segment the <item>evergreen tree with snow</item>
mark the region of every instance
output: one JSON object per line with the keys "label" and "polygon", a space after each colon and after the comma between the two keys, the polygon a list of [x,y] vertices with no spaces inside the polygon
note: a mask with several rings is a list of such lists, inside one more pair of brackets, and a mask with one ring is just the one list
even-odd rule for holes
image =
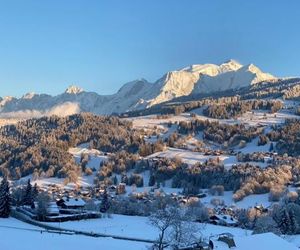
{"label": "evergreen tree with snow", "polygon": [[0,217],[5,218],[9,217],[10,212],[11,208],[11,199],[10,195],[9,184],[6,177],[4,177],[1,183],[0,188]]}
{"label": "evergreen tree with snow", "polygon": [[33,190],[32,186],[30,182],[30,179],[28,179],[27,185],[23,199],[23,200],[22,204],[28,206],[32,206],[30,207],[34,208],[34,203]]}
{"label": "evergreen tree with snow", "polygon": [[289,212],[290,222],[290,226],[288,234],[294,234],[298,233],[299,227],[295,214],[293,210],[290,210]]}
{"label": "evergreen tree with snow", "polygon": [[36,199],[39,193],[37,184],[35,182],[34,188],[33,186],[32,194],[33,200],[37,200]]}
{"label": "evergreen tree with snow", "polygon": [[105,188],[103,194],[101,205],[100,210],[100,212],[104,213],[107,212],[108,208],[109,210],[109,199],[106,187]]}
{"label": "evergreen tree with snow", "polygon": [[278,225],[280,229],[283,234],[290,234],[291,232],[292,224],[289,213],[286,208],[283,208],[280,212],[279,218],[279,222]]}
{"label": "evergreen tree with snow", "polygon": [[149,185],[150,187],[155,185],[156,179],[155,181],[155,176],[152,174],[149,179],[148,187]]}

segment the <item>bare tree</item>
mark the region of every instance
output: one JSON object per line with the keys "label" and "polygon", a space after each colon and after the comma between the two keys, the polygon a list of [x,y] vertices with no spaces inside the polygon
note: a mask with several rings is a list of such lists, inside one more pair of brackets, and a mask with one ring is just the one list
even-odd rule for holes
{"label": "bare tree", "polygon": [[192,221],[194,217],[189,214],[184,212],[184,210],[177,206],[172,205],[168,205],[161,209],[156,210],[150,217],[150,223],[159,230],[159,235],[157,245],[155,245],[155,249],[161,250],[170,245],[173,249],[178,249],[179,246],[186,246],[197,240],[192,232],[196,232],[196,226]]}
{"label": "bare tree", "polygon": [[192,222],[195,216],[189,213],[185,213],[183,209],[177,207],[173,209],[173,211],[174,219],[171,228],[169,236],[170,245],[175,249],[177,249],[180,247],[186,247],[188,246],[197,240],[195,235],[192,233],[198,231],[196,227],[195,223]]}
{"label": "bare tree", "polygon": [[158,210],[149,217],[150,223],[159,230],[159,235],[158,239],[157,246],[156,246],[158,250],[162,250],[168,245],[167,242],[167,238],[168,234],[167,230],[173,226],[174,222],[176,219],[176,213],[174,213],[174,207],[167,206],[167,207]]}

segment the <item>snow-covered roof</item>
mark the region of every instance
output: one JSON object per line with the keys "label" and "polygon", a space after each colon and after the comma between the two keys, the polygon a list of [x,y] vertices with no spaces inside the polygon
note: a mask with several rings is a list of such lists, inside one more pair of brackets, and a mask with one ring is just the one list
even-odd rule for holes
{"label": "snow-covered roof", "polygon": [[56,203],[54,202],[50,202],[49,206],[48,207],[48,213],[53,214],[59,214],[59,209]]}
{"label": "snow-covered roof", "polygon": [[84,206],[86,204],[84,200],[80,198],[68,198],[70,199],[63,198],[64,202],[65,205],[68,206]]}
{"label": "snow-covered roof", "polygon": [[[269,249],[276,250],[294,250],[299,249],[294,245],[292,244],[280,237],[272,233],[266,233],[262,234],[258,234],[241,237],[234,237],[234,240],[236,245],[235,250],[265,250]],[[229,249],[226,243],[218,241],[214,241],[214,244],[217,249]]]}
{"label": "snow-covered roof", "polygon": [[216,214],[215,217],[216,217],[220,220],[224,221],[228,224],[236,224],[238,221],[236,219],[229,215],[223,214]]}

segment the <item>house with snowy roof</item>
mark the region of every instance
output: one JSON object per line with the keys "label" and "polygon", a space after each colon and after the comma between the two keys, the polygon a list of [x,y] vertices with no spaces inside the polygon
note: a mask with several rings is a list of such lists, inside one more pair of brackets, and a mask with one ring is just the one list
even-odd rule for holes
{"label": "house with snowy roof", "polygon": [[211,223],[215,225],[230,226],[237,226],[238,224],[238,220],[237,220],[233,217],[229,215],[225,214],[216,214],[210,217],[210,223]]}
{"label": "house with snowy roof", "polygon": [[57,206],[58,206],[64,209],[83,209],[86,204],[86,203],[83,199],[79,198],[68,198],[64,197],[56,202]]}

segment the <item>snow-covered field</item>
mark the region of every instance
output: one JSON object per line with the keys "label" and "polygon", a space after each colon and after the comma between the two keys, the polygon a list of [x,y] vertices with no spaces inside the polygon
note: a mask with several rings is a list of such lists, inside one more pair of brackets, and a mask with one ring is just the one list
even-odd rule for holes
{"label": "snow-covered field", "polygon": [[93,250],[103,249],[116,250],[122,249],[127,250],[145,250],[149,244],[145,243],[130,241],[111,239],[113,238],[97,238],[78,235],[70,235],[41,232],[41,228],[24,223],[13,218],[7,219],[0,219],[0,245],[2,250],[80,250],[84,249]]}
{"label": "snow-covered field", "polygon": [[107,160],[107,156],[103,155],[103,153],[98,150],[94,149],[88,149],[88,145],[84,144],[82,144],[77,147],[71,148],[68,151],[69,153],[73,155],[77,163],[80,163],[81,156],[82,154],[86,154],[89,155],[89,160],[87,166],[87,167],[94,168],[97,170],[99,169],[100,163]]}
{"label": "snow-covered field", "polygon": [[[300,239],[298,236],[292,236],[283,239],[270,233],[258,235],[251,235],[251,231],[238,228],[218,226],[207,224],[195,223],[198,236],[207,240],[214,239],[215,249],[223,250],[230,249],[222,242],[217,241],[218,235],[224,233],[231,233],[234,237],[235,242],[237,247],[233,249],[242,250],[254,249],[259,250],[265,250],[269,249],[276,250],[296,250]],[[155,240],[158,235],[158,230],[150,225],[148,218],[135,216],[112,215],[112,218],[99,219],[76,222],[67,222],[61,223],[61,228],[80,230],[88,232],[93,232],[124,236]],[[58,223],[49,223],[53,226]]]}
{"label": "snow-covered field", "polygon": [[201,201],[205,206],[210,207],[215,207],[210,203],[212,199],[219,199],[224,201],[224,205],[228,206],[232,206],[245,209],[259,205],[263,205],[263,207],[269,207],[272,203],[268,200],[269,194],[258,194],[246,196],[244,199],[238,202],[234,202],[233,198],[232,200],[233,192],[231,191],[225,191],[223,196],[212,196],[208,194],[205,198],[201,198]]}
{"label": "snow-covered field", "polygon": [[170,122],[175,123],[173,122],[187,121],[191,119],[191,117],[189,113],[183,113],[183,114],[176,116],[171,116],[168,118],[161,119],[157,119],[157,116],[155,115],[142,116],[130,118],[124,118],[127,120],[132,121],[134,129],[135,128],[151,128],[151,129],[155,127],[164,129],[166,124]]}
{"label": "snow-covered field", "polygon": [[215,156],[205,155],[201,153],[192,151],[174,148],[168,148],[166,151],[158,152],[151,155],[147,157],[148,159],[153,158],[159,157],[160,158],[170,158],[170,159],[178,157],[180,159],[184,162],[191,165],[195,164],[199,162],[203,163],[204,162],[210,158],[214,158],[219,157],[220,160],[229,163],[229,158],[234,161],[230,156],[221,155],[219,156]]}
{"label": "snow-covered field", "polygon": [[261,111],[247,112],[237,119],[240,122],[248,124],[252,126],[263,125],[265,126],[270,125],[279,124],[283,123],[286,119],[299,119],[299,116],[293,114],[284,110],[285,111],[280,111],[276,113],[272,114],[269,113],[265,111]]}
{"label": "snow-covered field", "polygon": [[[150,224],[148,217],[134,216],[117,215],[113,214],[110,218],[105,218],[89,220],[84,220],[79,222],[73,221],[66,222],[60,223],[61,228],[68,229],[73,229],[88,232],[100,233],[114,235],[118,235],[128,237],[133,237],[142,239],[155,240],[159,236],[159,231]],[[197,234],[202,237],[206,238],[226,232],[232,233],[233,235],[241,237],[251,234],[251,231],[238,228],[217,226],[211,224],[207,224],[195,223],[197,230]],[[47,223],[53,225],[58,225],[58,223]]]}
{"label": "snow-covered field", "polygon": [[[80,250],[84,249],[95,250],[102,249],[117,250],[122,249],[127,250],[137,250],[148,249],[149,243],[121,240],[117,240],[109,237],[105,238],[101,237],[97,238],[79,235],[72,235],[49,233],[38,227],[33,226],[17,220],[13,218],[7,219],[0,219],[0,235],[1,249],[8,250]],[[234,237],[236,245],[236,250],[246,250],[250,249],[263,250],[296,250],[300,243],[300,236],[286,236],[281,238],[270,233],[258,235],[251,235],[251,231],[235,228],[225,227],[206,224],[198,224],[198,234],[206,239],[211,239],[214,241],[215,249],[224,250],[229,249],[227,245],[217,240],[218,235],[224,233],[231,233]],[[113,215],[112,218],[97,219],[75,222],[77,221],[60,223],[60,227],[63,228],[93,232],[140,238],[156,239],[158,231],[150,225],[147,218],[143,217],[136,217],[117,215]],[[57,223],[49,223],[53,225],[59,226]]]}

